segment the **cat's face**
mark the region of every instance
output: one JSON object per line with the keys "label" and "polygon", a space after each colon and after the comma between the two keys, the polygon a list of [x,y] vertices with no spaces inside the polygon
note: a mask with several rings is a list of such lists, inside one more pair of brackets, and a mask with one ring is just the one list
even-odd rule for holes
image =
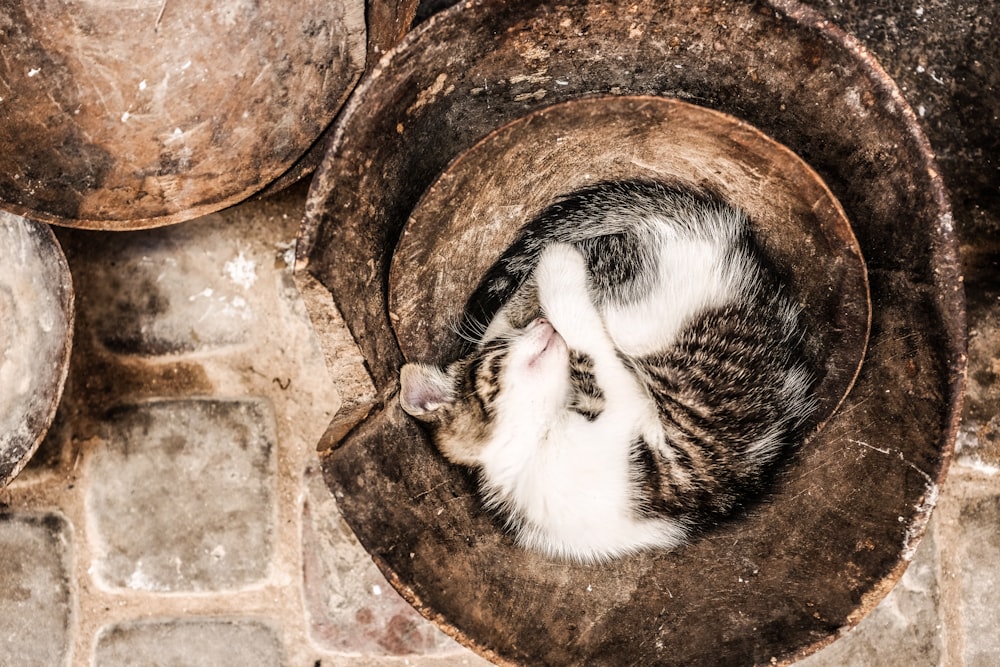
{"label": "cat's face", "polygon": [[563,339],[547,320],[539,317],[523,329],[507,331],[485,343],[473,353],[443,369],[422,364],[406,364],[401,370],[400,404],[408,414],[433,425],[437,444],[447,458],[457,463],[472,465],[480,464],[485,451],[504,446],[511,439],[538,441],[545,431],[568,408],[571,393],[570,354]]}

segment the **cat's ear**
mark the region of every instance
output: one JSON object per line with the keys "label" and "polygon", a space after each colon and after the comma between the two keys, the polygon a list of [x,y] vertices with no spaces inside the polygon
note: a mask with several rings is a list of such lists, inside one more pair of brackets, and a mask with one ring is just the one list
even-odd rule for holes
{"label": "cat's ear", "polygon": [[435,366],[410,362],[402,367],[400,373],[400,383],[401,387],[399,397],[401,406],[405,412],[418,419],[428,422],[437,421],[441,415],[440,408],[454,402],[453,380],[448,374]]}

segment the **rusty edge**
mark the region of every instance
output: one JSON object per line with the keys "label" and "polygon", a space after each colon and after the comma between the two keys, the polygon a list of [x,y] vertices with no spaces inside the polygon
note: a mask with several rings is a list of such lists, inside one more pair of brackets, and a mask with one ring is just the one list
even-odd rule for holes
{"label": "rusty edge", "polygon": [[[473,0],[449,8],[431,17],[404,35],[400,41],[367,70],[340,111],[332,126],[332,133],[328,140],[325,156],[317,168],[308,192],[304,215],[296,241],[294,274],[309,271],[312,278],[322,284],[321,278],[310,271],[309,264],[326,210],[325,203],[335,199],[332,182],[335,177],[333,166],[345,140],[345,121],[359,113],[363,113],[368,90],[377,87],[383,73],[398,52],[405,52],[422,33],[452,13],[476,4]],[[396,387],[378,392],[373,400],[345,404],[335,415],[316,447],[322,457],[332,453],[371,414],[384,408],[396,395]],[[375,386],[374,379],[369,371],[369,378]]]}
{"label": "rusty edge", "polygon": [[315,243],[325,212],[324,202],[332,199],[332,166],[344,143],[346,120],[364,111],[366,98],[369,90],[378,86],[381,77],[398,53],[407,51],[412,43],[433,26],[450,16],[476,4],[475,0],[468,0],[432,16],[409,32],[392,48],[386,51],[365,73],[340,111],[327,147],[325,158],[316,169],[308,194],[305,212],[296,243],[296,259],[294,271],[308,271],[309,260],[315,248]]}

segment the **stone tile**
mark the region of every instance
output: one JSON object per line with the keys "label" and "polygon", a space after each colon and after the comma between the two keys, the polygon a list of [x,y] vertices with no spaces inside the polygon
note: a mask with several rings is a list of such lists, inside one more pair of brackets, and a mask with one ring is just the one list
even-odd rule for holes
{"label": "stone tile", "polygon": [[283,665],[283,651],[279,638],[273,628],[261,622],[240,620],[186,618],[156,621],[142,621],[105,628],[99,635],[93,663],[95,667],[276,667]]}
{"label": "stone tile", "polygon": [[105,586],[162,592],[230,590],[267,577],[274,532],[274,418],[270,403],[264,400],[224,400],[193,399],[152,402],[121,408],[108,416],[106,445],[96,448],[88,459],[86,507],[97,547],[91,571]]}
{"label": "stone tile", "polygon": [[311,469],[306,472],[307,496],[304,506],[303,529],[304,589],[312,639],[325,650],[371,656],[436,655],[451,653],[466,654],[472,662],[480,659],[439,630],[435,625],[421,616],[391,587],[341,517],[332,495],[326,486],[319,471]]}
{"label": "stone tile", "polygon": [[69,650],[74,588],[70,582],[71,528],[61,516],[54,514],[0,514],[0,643],[0,665],[17,665],[21,667],[47,667],[64,663]]}
{"label": "stone tile", "polygon": [[965,667],[994,667],[1000,663],[1000,633],[997,626],[1000,621],[1000,495],[965,500],[959,513],[959,524],[963,530],[960,542],[951,547],[956,549],[961,589],[960,612],[963,636],[965,637],[964,660]]}
{"label": "stone tile", "polygon": [[1000,473],[1000,249],[980,252],[968,247],[964,253],[967,273],[966,282],[969,327],[967,389],[958,437],[956,462],[961,466],[994,475]]}
{"label": "stone tile", "polygon": [[941,629],[940,594],[938,581],[939,563],[934,532],[932,528],[925,534],[908,568],[892,591],[850,632],[819,652],[797,663],[795,667],[842,667],[846,665],[890,667],[906,667],[939,665],[944,651]]}
{"label": "stone tile", "polygon": [[[217,213],[189,223],[140,232],[63,232],[67,253],[76,283],[80,310],[85,313],[99,341],[111,351],[124,354],[159,355],[244,343],[259,320],[261,301],[268,296],[258,283],[262,270],[274,261],[273,252],[250,237],[225,232],[228,221]],[[92,251],[94,245],[102,248],[98,254]]]}

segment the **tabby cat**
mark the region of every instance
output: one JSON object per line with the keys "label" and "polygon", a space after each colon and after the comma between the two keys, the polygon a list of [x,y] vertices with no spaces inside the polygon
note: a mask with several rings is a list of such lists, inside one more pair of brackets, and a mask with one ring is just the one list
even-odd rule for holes
{"label": "tabby cat", "polygon": [[715,195],[683,186],[647,180],[602,182],[561,197],[530,222],[481,283],[468,305],[462,330],[476,342],[465,355],[444,367],[410,363],[401,368],[400,404],[407,413],[429,425],[438,448],[448,460],[477,469],[484,505],[501,517],[521,545],[580,562],[600,561],[645,549],[675,547],[695,531],[728,516],[762,490],[781,453],[801,439],[814,404],[799,307],[792,302],[755,243],[746,214]]}

